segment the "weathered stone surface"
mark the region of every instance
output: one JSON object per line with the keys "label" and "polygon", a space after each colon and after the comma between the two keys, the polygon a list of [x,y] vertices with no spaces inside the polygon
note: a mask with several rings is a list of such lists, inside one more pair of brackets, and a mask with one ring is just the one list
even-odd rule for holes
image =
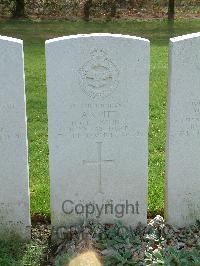
{"label": "weathered stone surface", "polygon": [[87,218],[97,218],[104,222],[112,222],[119,219],[129,225],[135,225],[139,222],[146,223],[147,217],[147,186],[148,164],[148,94],[149,72],[149,40],[129,36],[105,34],[92,34],[65,37],[46,41],[46,48],[48,97],[50,163],[51,191],[52,226],[57,226],[77,222]]}
{"label": "weathered stone surface", "polygon": [[26,117],[25,99],[24,80],[23,44],[20,40],[0,36],[0,122],[0,185],[0,235],[2,236],[9,237],[16,234],[25,239],[30,238],[30,223],[29,200],[29,188],[28,169],[27,146]]}
{"label": "weathered stone surface", "polygon": [[166,218],[169,223],[178,226],[183,226],[195,223],[197,219],[200,219],[200,48],[200,33],[174,38],[170,40],[170,66],[169,89],[168,135],[167,160],[167,173],[166,196]]}

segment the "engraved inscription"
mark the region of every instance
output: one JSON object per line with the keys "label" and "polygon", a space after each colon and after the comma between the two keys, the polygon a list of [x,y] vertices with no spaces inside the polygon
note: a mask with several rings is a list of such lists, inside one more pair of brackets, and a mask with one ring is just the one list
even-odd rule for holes
{"label": "engraved inscription", "polygon": [[117,89],[119,81],[119,71],[117,67],[108,56],[105,51],[96,49],[95,50],[91,52],[91,59],[82,66],[79,70],[80,74],[81,86],[83,90],[83,92],[87,94],[88,96],[94,99],[97,98],[104,98],[110,95],[114,92],[115,89]]}
{"label": "engraved inscription", "polygon": [[174,122],[179,124],[179,129],[177,132],[178,135],[183,137],[192,136],[200,136],[200,100],[194,100],[189,103],[189,113],[184,115],[180,120],[174,120],[176,121]]}
{"label": "engraved inscription", "polygon": [[[1,124],[0,129],[0,146],[6,142],[10,142],[12,140],[16,140],[14,141],[21,139],[23,134],[22,134],[21,130],[15,131],[10,129],[6,124],[4,125]],[[5,104],[1,104],[0,107],[0,117],[7,117],[8,120],[10,115],[12,116],[12,113],[16,112],[16,108],[14,103],[7,103]]]}
{"label": "engraved inscription", "polygon": [[[183,199],[183,202],[186,209],[186,215],[182,215],[182,217],[185,221],[189,221],[190,223],[195,217],[195,220],[198,220],[200,218],[200,214],[199,212],[200,208],[200,204],[199,197],[200,190],[194,191],[193,189],[192,193],[190,192],[186,193]],[[197,186],[198,188],[198,184],[196,184]]]}
{"label": "engraved inscription", "polygon": [[[13,203],[10,203],[0,202],[0,225],[5,226],[12,226],[21,225],[25,223],[21,220],[16,219],[14,222],[12,217],[13,209]],[[21,208],[20,204],[18,202],[15,207],[16,209],[17,207]]]}
{"label": "engraved inscription", "polygon": [[109,139],[132,136],[137,137],[143,136],[143,133],[140,128],[131,126],[131,121],[129,117],[129,113],[124,111],[127,107],[128,102],[118,102],[114,103],[87,103],[79,104],[81,103],[74,104],[76,103],[71,104],[68,108],[68,113],[75,113],[75,110],[82,110],[79,112],[77,112],[73,119],[68,121],[63,131],[58,133],[59,136],[66,135],[71,139],[75,139],[74,140],[82,138],[89,139],[93,139],[97,141],[101,141],[104,139]]}
{"label": "engraved inscription", "polygon": [[[68,106],[68,113],[72,113],[75,114],[71,120],[66,120],[66,125],[62,131],[58,132],[58,136],[66,136],[71,139],[75,140],[83,138],[88,139],[93,139],[97,141],[103,141],[103,139],[111,139],[115,138],[128,137],[143,137],[144,133],[139,126],[132,126],[132,121],[129,113],[124,111],[128,109],[129,104],[127,99],[127,102],[105,103],[73,103]],[[80,110],[77,113],[76,110]]]}
{"label": "engraved inscription", "polygon": [[101,193],[103,193],[102,186],[102,165],[105,164],[110,164],[110,163],[112,164],[116,161],[112,160],[102,160],[102,142],[97,142],[97,149],[98,157],[97,161],[91,161],[83,160],[83,165],[95,165],[93,164],[97,165],[98,176],[99,184],[99,188],[98,192]]}

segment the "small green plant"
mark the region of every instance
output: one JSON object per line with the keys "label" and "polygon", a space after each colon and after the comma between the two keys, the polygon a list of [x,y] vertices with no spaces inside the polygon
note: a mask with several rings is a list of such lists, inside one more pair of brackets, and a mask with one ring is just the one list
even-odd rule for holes
{"label": "small green plant", "polygon": [[178,250],[174,248],[170,247],[169,248],[152,253],[147,253],[146,255],[146,259],[145,261],[147,265],[159,265],[172,266],[176,266],[180,265],[181,266],[183,265],[188,266],[186,265],[192,266],[196,266],[200,265],[200,250],[198,250],[194,248],[191,250],[190,251],[186,250]]}
{"label": "small green plant", "polygon": [[126,227],[122,225],[122,223],[118,222],[116,224],[110,227],[101,233],[98,237],[98,243],[100,244],[101,248],[102,249],[107,250],[111,254],[107,256],[106,256],[104,261],[105,265],[135,265],[136,262],[133,259],[133,254],[132,249],[138,249],[140,246],[141,242],[139,236],[136,236],[133,231]]}

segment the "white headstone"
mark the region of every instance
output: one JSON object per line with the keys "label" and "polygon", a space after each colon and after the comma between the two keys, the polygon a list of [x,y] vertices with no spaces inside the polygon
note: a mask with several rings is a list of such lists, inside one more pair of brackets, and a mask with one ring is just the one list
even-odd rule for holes
{"label": "white headstone", "polygon": [[167,158],[167,176],[166,199],[166,218],[169,223],[178,226],[185,226],[196,222],[197,219],[200,219],[200,33],[174,38],[170,40],[170,63],[169,92],[168,137]]}
{"label": "white headstone", "polygon": [[148,165],[148,114],[149,52],[149,40],[128,36],[107,34],[90,34],[65,37],[46,41],[48,98],[49,136],[50,158],[51,193],[52,224],[54,227],[81,221],[86,218],[98,219],[102,222],[112,222],[119,219],[129,225],[135,225],[139,222],[146,223],[147,217],[147,187]]}
{"label": "white headstone", "polygon": [[21,40],[0,36],[0,159],[0,236],[11,237],[17,235],[24,239],[30,239],[30,223],[29,200],[29,187],[28,170],[27,147],[26,116],[25,100],[24,79],[23,45],[23,44]]}

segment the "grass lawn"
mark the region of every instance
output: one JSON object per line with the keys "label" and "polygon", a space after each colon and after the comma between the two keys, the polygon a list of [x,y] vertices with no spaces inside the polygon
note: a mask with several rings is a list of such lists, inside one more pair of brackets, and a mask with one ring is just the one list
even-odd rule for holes
{"label": "grass lawn", "polygon": [[[103,32],[117,33],[134,35],[144,37],[151,40],[151,69],[150,92],[150,116],[149,139],[149,212],[152,214],[159,213],[163,213],[164,203],[164,191],[165,159],[166,121],[166,106],[167,84],[168,58],[168,42],[170,37],[200,31],[200,20],[176,21],[173,26],[164,21],[155,21],[141,22],[137,21],[121,22],[88,22],[48,21],[39,22],[23,21],[13,21],[0,21],[0,35],[5,35],[19,38],[24,40],[25,62],[27,103],[28,123],[29,154],[30,172],[31,206],[32,214],[37,213],[50,215],[49,175],[48,170],[47,120],[47,110],[45,76],[45,55],[44,44],[45,40],[59,36],[82,33]],[[19,251],[13,250],[12,246],[1,243],[0,248],[0,265],[38,265],[35,258],[33,263],[32,258],[41,253],[40,247],[29,244],[28,253],[18,245]],[[15,253],[18,254],[14,264],[11,260]]]}

